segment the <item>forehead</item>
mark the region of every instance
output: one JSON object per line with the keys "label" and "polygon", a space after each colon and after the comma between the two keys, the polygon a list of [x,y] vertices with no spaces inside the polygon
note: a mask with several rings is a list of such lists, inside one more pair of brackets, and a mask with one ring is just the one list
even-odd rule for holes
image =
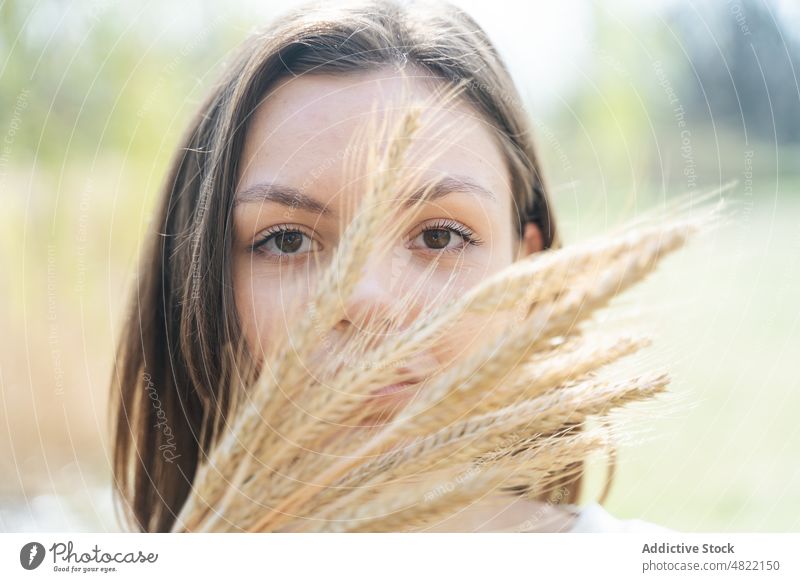
{"label": "forehead", "polygon": [[493,129],[486,119],[460,98],[445,104],[434,101],[435,81],[419,70],[403,75],[392,68],[367,73],[327,74],[311,74],[283,81],[266,96],[249,121],[239,172],[237,191],[261,183],[279,182],[310,190],[330,190],[344,188],[345,170],[351,173],[349,180],[363,172],[363,168],[351,168],[352,159],[347,159],[347,148],[352,146],[354,136],[361,135],[373,115],[396,115],[410,103],[423,106],[422,123],[409,150],[408,159],[412,164],[422,162],[426,168],[425,174],[466,176],[493,192],[510,191],[507,168]]}

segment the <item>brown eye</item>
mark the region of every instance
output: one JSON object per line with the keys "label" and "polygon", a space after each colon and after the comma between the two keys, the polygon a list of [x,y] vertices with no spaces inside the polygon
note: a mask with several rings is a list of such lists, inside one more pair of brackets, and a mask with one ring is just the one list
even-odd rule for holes
{"label": "brown eye", "polygon": [[281,226],[268,233],[257,243],[253,246],[253,250],[271,257],[277,257],[298,256],[313,252],[320,250],[320,244],[311,236],[300,230],[289,226]]}
{"label": "brown eye", "polygon": [[276,235],[275,242],[275,246],[280,252],[287,253],[296,253],[301,248],[303,241],[304,234],[294,231],[296,232],[284,232]]}
{"label": "brown eye", "polygon": [[408,248],[424,252],[439,254],[453,252],[460,253],[470,246],[476,246],[484,243],[474,235],[473,231],[461,223],[451,219],[438,219],[422,226],[421,231],[408,242]]}
{"label": "brown eye", "polygon": [[451,239],[451,232],[446,229],[428,229],[423,234],[423,241],[428,248],[438,250],[447,248]]}

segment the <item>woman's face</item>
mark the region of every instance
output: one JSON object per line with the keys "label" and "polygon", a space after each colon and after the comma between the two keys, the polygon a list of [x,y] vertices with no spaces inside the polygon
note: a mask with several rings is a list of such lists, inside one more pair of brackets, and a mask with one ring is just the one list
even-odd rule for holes
{"label": "woman's face", "polygon": [[[235,301],[246,342],[253,354],[263,354],[272,342],[285,340],[285,308],[289,301],[308,297],[310,285],[329,261],[365,188],[364,167],[355,173],[346,164],[345,152],[357,131],[367,123],[374,106],[387,110],[397,106],[397,97],[405,86],[418,101],[433,96],[429,85],[387,71],[345,75],[308,75],[284,81],[261,103],[249,125],[239,170],[234,211],[233,279]],[[537,250],[538,242],[519,243],[512,221],[512,195],[507,167],[489,125],[460,99],[436,110],[435,120],[426,112],[406,159],[427,160],[421,179],[424,184],[437,183],[435,199],[426,200],[414,213],[408,228],[381,253],[375,253],[365,267],[352,295],[344,302],[342,319],[332,333],[341,333],[377,313],[386,312],[414,288],[418,293],[403,314],[410,322],[427,302],[444,302],[512,263],[522,253]],[[410,364],[412,368],[441,364],[468,348],[481,334],[480,327],[490,323],[471,320],[447,335],[436,349],[416,356]]]}

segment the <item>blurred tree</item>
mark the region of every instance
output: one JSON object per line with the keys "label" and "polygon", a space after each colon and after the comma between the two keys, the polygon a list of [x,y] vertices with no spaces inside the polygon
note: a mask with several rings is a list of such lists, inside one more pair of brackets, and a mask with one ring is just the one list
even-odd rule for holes
{"label": "blurred tree", "polygon": [[715,124],[732,127],[738,132],[746,132],[747,140],[758,139],[783,144],[800,142],[800,40],[767,2],[756,0],[736,0],[695,5],[682,4],[671,11],[667,20],[679,38],[692,69],[692,76],[684,79],[689,115],[705,117],[712,116]]}

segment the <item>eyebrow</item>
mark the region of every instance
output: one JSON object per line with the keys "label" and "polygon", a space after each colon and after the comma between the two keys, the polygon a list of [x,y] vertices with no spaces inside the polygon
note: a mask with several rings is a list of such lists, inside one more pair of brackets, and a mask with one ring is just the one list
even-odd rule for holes
{"label": "eyebrow", "polygon": [[451,175],[423,185],[411,194],[404,204],[408,206],[424,198],[428,202],[432,202],[442,198],[450,194],[458,192],[462,192],[471,194],[494,201],[497,200],[495,195],[490,191],[465,176]]}
{"label": "eyebrow", "polygon": [[[321,215],[335,215],[334,211],[311,196],[294,187],[278,183],[258,183],[236,193],[234,199],[234,205],[253,203],[261,203],[269,201],[285,206]],[[498,200],[493,193],[467,177],[455,175],[451,175],[422,185],[413,192],[404,202],[404,206],[408,207],[424,198],[425,202],[432,202],[457,192],[467,193],[494,201]]]}
{"label": "eyebrow", "polygon": [[275,183],[258,183],[234,194],[234,206],[250,203],[261,203],[269,201],[289,207],[303,210],[312,213],[326,215],[334,214],[332,210],[314,198],[291,186]]}

